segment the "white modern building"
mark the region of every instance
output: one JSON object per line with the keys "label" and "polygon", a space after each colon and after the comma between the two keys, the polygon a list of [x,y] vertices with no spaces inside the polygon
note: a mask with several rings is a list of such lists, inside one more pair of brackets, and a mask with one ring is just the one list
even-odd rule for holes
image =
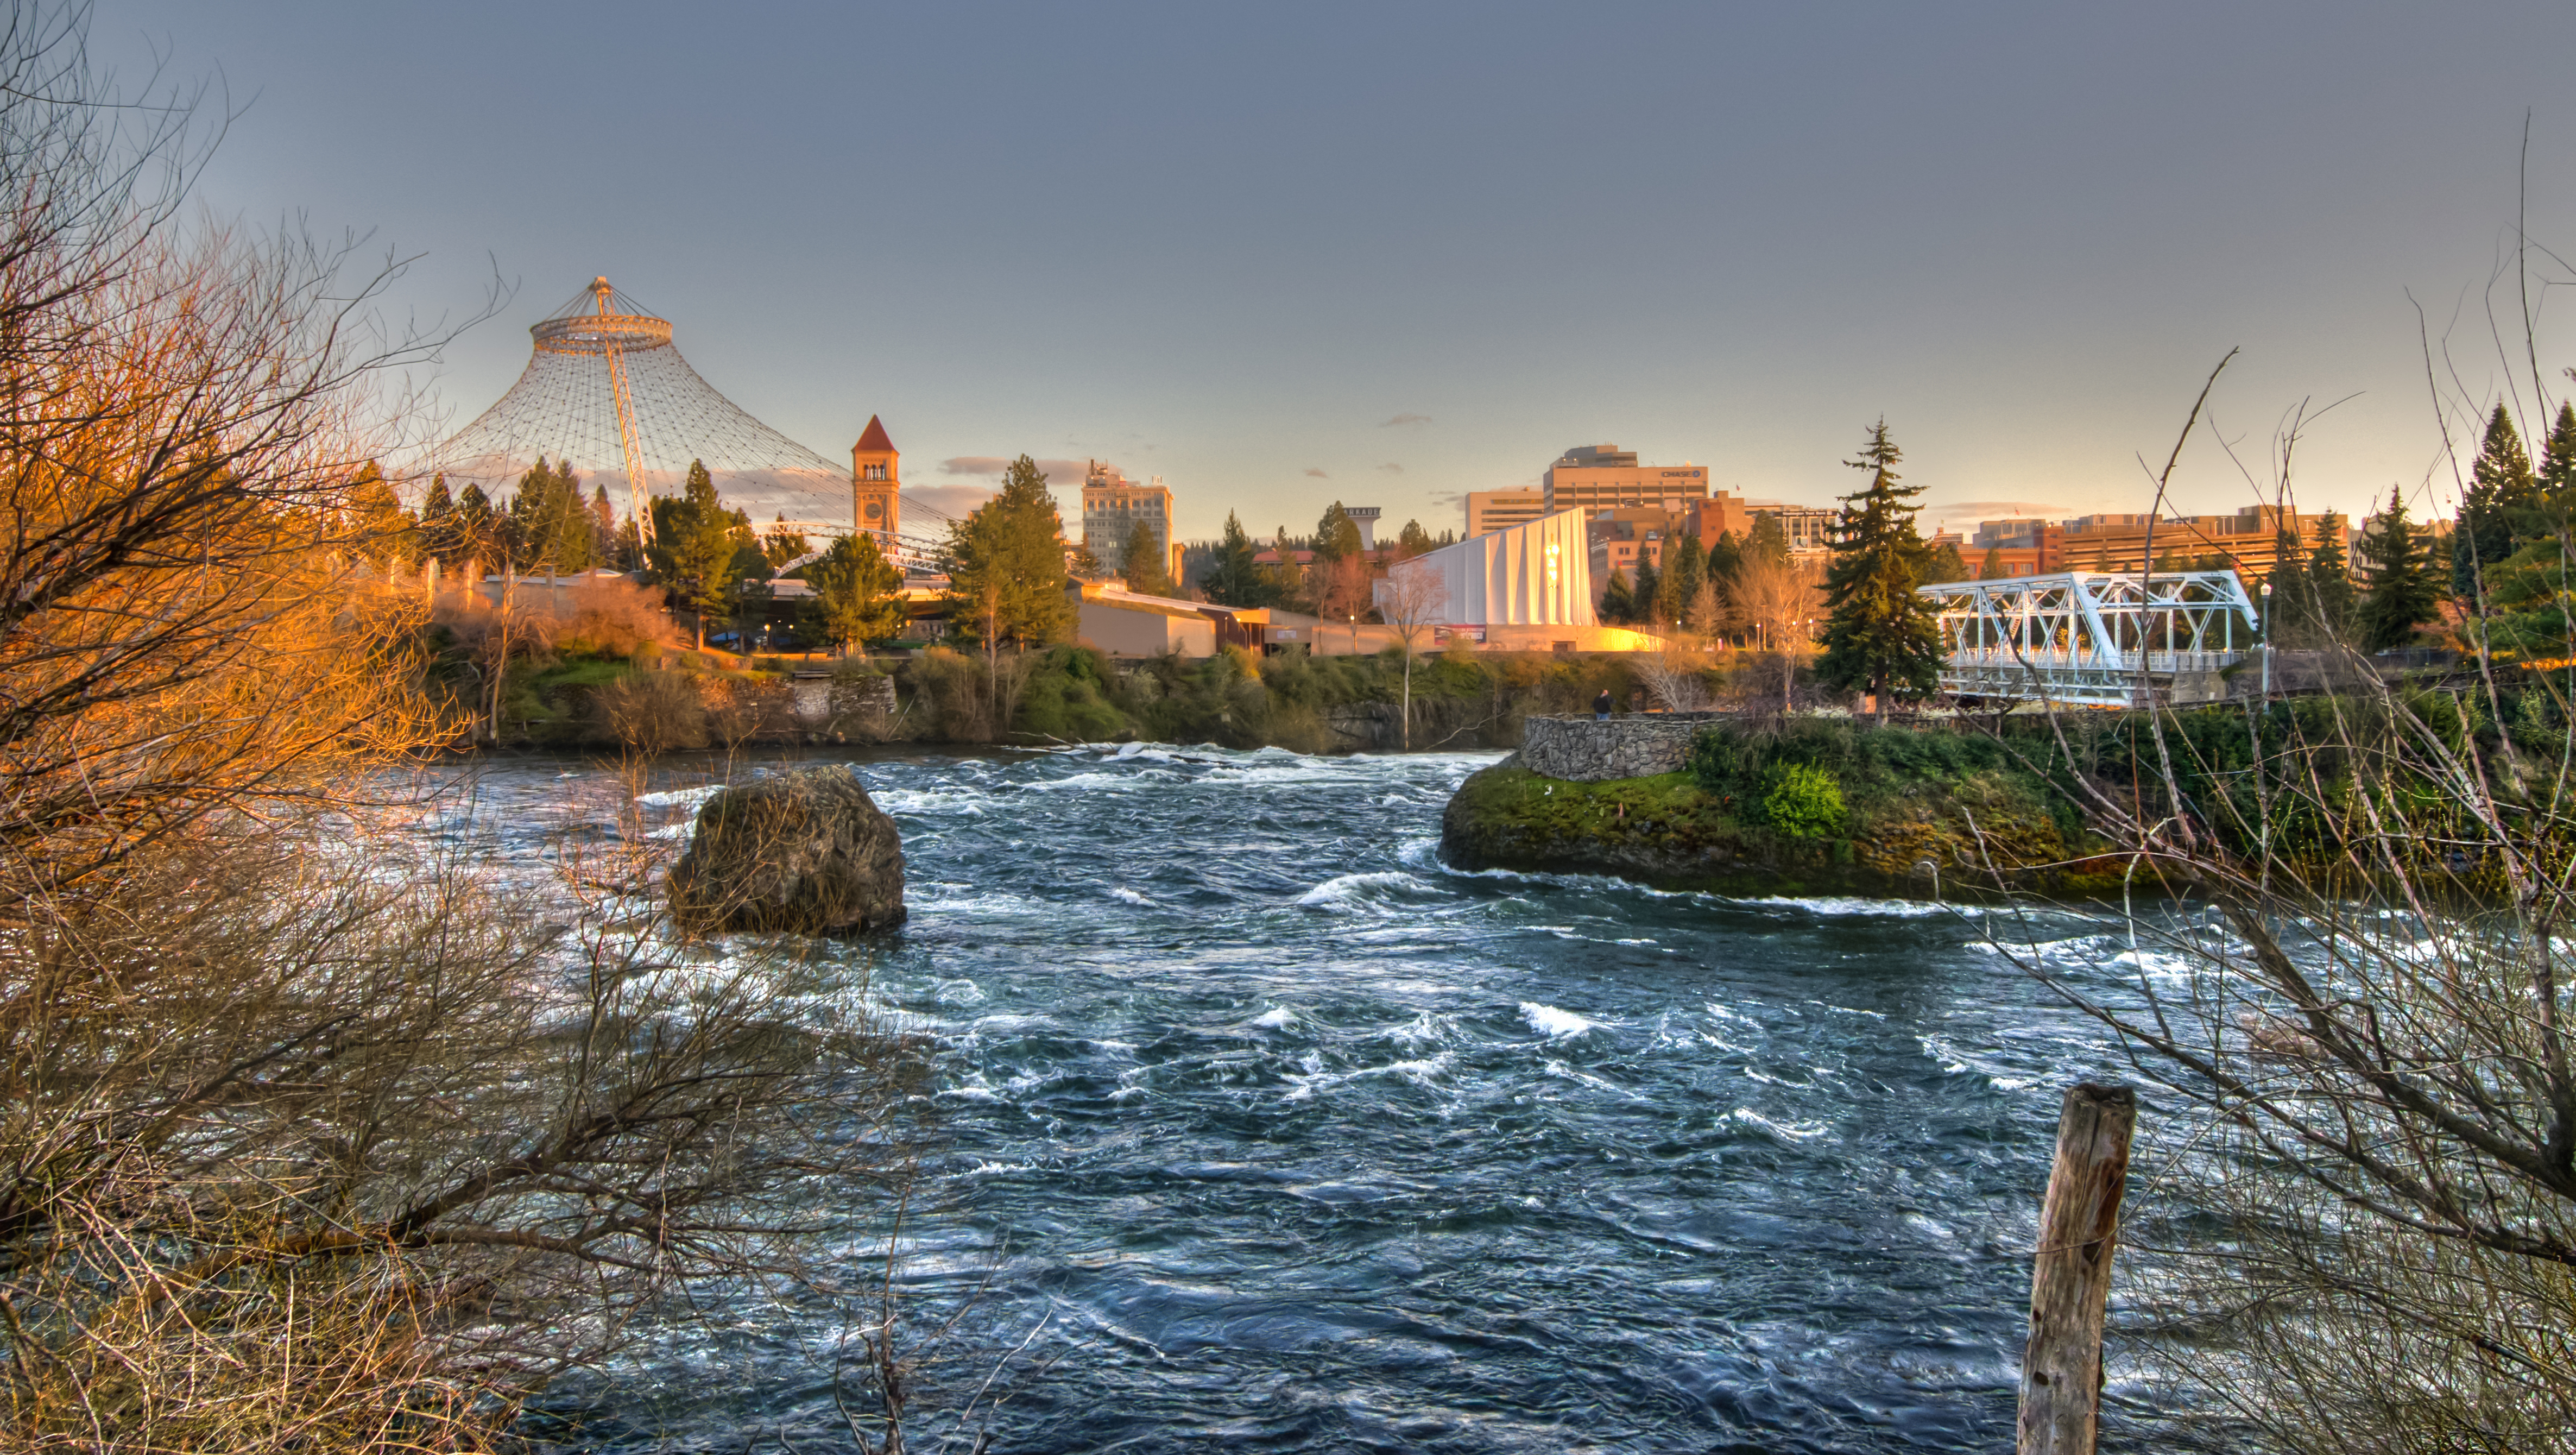
{"label": "white modern building", "polygon": [[1584,510],[1569,509],[1520,525],[1484,534],[1427,553],[1402,568],[1434,573],[1446,596],[1438,618],[1451,624],[1591,627],[1595,625]]}

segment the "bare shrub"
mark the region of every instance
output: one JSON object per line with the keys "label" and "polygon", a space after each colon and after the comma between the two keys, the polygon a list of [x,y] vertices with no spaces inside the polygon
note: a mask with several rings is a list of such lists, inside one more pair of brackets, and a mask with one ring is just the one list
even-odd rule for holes
{"label": "bare shrub", "polygon": [[918,696],[927,700],[938,717],[941,736],[953,741],[993,741],[1005,732],[1016,711],[1020,696],[1035,662],[1024,653],[994,653],[979,661],[942,647],[932,647],[913,660],[910,673]]}
{"label": "bare shrub", "polygon": [[1636,653],[1630,667],[1636,678],[1665,710],[1680,712],[1704,711],[1711,707],[1715,699],[1710,680],[1711,664],[1699,654],[1670,650],[1660,653]]}
{"label": "bare shrub", "polygon": [[650,758],[674,750],[704,748],[709,742],[709,717],[695,678],[681,672],[650,670],[624,676],[595,690],[590,698],[596,723],[605,736]]}

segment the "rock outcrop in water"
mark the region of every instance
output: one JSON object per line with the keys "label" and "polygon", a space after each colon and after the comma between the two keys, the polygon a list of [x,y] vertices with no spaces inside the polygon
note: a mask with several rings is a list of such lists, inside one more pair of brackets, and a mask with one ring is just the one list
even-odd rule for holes
{"label": "rock outcrop in water", "polygon": [[670,903],[681,927],[693,931],[751,930],[840,935],[890,927],[905,919],[903,859],[898,831],[891,819],[874,804],[854,773],[844,767],[820,767],[789,772],[724,789],[700,808],[689,848],[669,876]]}

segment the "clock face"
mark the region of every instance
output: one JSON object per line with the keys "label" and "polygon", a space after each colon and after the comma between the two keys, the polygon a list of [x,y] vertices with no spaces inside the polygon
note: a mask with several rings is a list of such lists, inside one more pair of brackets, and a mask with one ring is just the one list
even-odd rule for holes
{"label": "clock face", "polygon": [[865,510],[866,517],[871,520],[881,519],[884,512],[883,502],[875,500],[871,500],[866,503]]}

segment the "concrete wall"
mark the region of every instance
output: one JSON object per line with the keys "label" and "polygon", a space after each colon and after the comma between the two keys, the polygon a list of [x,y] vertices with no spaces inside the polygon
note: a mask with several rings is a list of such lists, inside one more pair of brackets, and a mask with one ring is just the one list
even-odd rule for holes
{"label": "concrete wall", "polygon": [[1588,717],[1528,717],[1523,724],[1524,739],[1517,759],[1522,766],[1542,776],[1573,781],[1597,781],[1671,773],[1683,769],[1690,741],[1700,728],[1720,715],[1707,713],[1617,715],[1605,722]]}

